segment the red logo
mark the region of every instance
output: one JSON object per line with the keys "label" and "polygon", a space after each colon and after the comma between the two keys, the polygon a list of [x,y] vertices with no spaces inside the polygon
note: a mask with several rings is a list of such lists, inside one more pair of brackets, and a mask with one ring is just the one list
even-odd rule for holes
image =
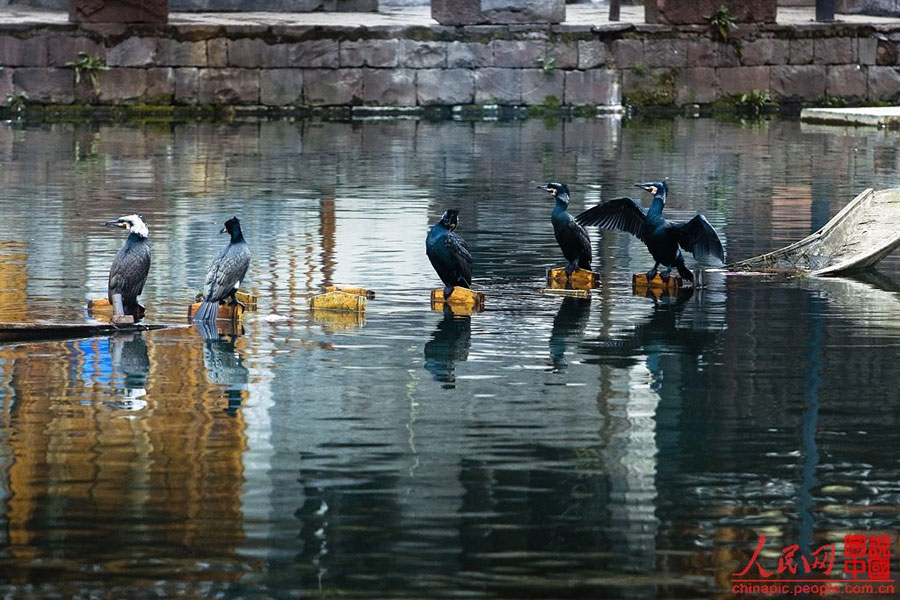
{"label": "red logo", "polygon": [[843,579],[830,578],[837,559],[835,543],[822,545],[808,556],[799,554],[799,544],[794,544],[783,548],[774,567],[768,568],[762,564],[760,556],[764,547],[766,538],[760,533],[757,545],[749,561],[741,571],[732,574],[732,593],[746,593],[771,595],[796,593],[893,594],[894,588],[890,573],[891,538],[887,535],[848,534],[844,537],[843,560],[838,563],[843,572]]}

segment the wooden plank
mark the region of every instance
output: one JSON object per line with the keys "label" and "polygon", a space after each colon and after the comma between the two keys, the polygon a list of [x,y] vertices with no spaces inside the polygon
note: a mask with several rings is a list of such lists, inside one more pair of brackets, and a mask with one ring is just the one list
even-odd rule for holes
{"label": "wooden plank", "polygon": [[662,290],[671,293],[677,293],[683,286],[683,281],[681,277],[677,275],[671,275],[665,282],[658,273],[652,280],[648,282],[646,273],[635,273],[632,279],[633,289],[637,290],[650,288]]}
{"label": "wooden plank", "polygon": [[44,340],[84,338],[106,335],[123,332],[135,332],[162,329],[172,327],[168,325],[138,323],[124,324],[102,323],[65,323],[36,322],[32,323],[0,323],[0,341],[7,342],[35,341]]}
{"label": "wooden plank", "polygon": [[433,310],[442,310],[445,304],[449,305],[451,309],[456,310],[480,312],[484,310],[485,296],[483,293],[474,291],[468,288],[456,286],[449,297],[445,300],[442,287],[431,291],[431,306]]}
{"label": "wooden plank", "polygon": [[540,293],[544,295],[558,296],[567,297],[587,299],[591,297],[590,291],[585,289],[577,289],[555,288],[551,287],[549,288],[544,288],[540,289]]}
{"label": "wooden plank", "polygon": [[595,272],[584,269],[577,269],[568,277],[564,268],[554,268],[547,271],[547,275],[548,287],[554,289],[566,288],[567,285],[576,289],[589,289],[599,287],[600,281],[600,274]]}
{"label": "wooden plank", "polygon": [[364,312],[366,309],[367,297],[340,291],[332,291],[313,296],[310,300],[310,308],[318,310],[348,311],[355,312]]}
{"label": "wooden plank", "polygon": [[[241,320],[245,311],[240,304],[230,304],[226,302],[225,304],[219,304],[217,313],[216,320],[239,321]],[[191,320],[196,312],[202,306],[202,302],[195,302],[188,307],[188,320]]]}
{"label": "wooden plank", "polygon": [[[92,315],[103,316],[109,315],[111,318],[113,314],[113,308],[107,297],[96,299],[89,299],[86,305],[87,309]],[[145,307],[138,305],[137,310],[137,314],[130,316],[135,317],[139,320],[145,317]]]}

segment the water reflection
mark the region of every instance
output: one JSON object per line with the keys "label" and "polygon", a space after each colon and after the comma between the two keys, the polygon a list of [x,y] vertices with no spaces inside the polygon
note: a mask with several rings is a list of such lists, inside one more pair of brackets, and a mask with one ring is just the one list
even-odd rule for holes
{"label": "water reflection", "polygon": [[124,388],[121,399],[109,404],[116,408],[126,410],[140,410],[146,407],[147,403],[144,398],[147,393],[146,388],[150,365],[146,344],[141,333],[119,334],[108,338],[108,345],[114,370],[122,376]]}
{"label": "water reflection", "polygon": [[584,334],[590,315],[591,304],[589,299],[569,298],[563,298],[559,309],[553,320],[553,324],[549,340],[549,350],[553,371],[560,373],[565,371],[568,366],[568,362],[565,355],[567,350],[570,346],[575,345],[580,341]]}
{"label": "water reflection", "polygon": [[249,374],[242,355],[235,347],[235,342],[239,336],[242,328],[240,322],[232,322],[224,324],[231,333],[223,335],[215,323],[194,321],[194,326],[198,331],[203,339],[203,361],[209,381],[223,388],[228,405],[223,409],[228,415],[234,417],[240,408],[248,388]]}
{"label": "water reflection", "polygon": [[444,389],[454,389],[456,381],[455,369],[457,362],[467,361],[471,344],[471,316],[454,314],[449,306],[445,306],[442,319],[438,323],[424,347],[424,368],[431,374],[435,381],[441,382]]}

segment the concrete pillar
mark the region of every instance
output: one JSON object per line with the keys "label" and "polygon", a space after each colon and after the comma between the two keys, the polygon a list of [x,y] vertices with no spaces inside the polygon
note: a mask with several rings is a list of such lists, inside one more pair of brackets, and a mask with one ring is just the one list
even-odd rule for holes
{"label": "concrete pillar", "polygon": [[503,24],[516,23],[559,23],[565,20],[565,0],[431,0],[432,17],[443,25]]}

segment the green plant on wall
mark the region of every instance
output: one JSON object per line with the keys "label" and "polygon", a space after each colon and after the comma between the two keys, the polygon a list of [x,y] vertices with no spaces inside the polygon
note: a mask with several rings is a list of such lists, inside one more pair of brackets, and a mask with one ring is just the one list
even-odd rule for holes
{"label": "green plant on wall", "polygon": [[736,17],[730,11],[727,6],[723,4],[715,11],[711,14],[704,17],[709,23],[713,31],[714,37],[722,42],[727,43],[730,39],[730,30],[736,26]]}
{"label": "green plant on wall", "polygon": [[777,103],[773,99],[770,92],[766,90],[755,89],[751,91],[743,94],[736,98],[735,106],[737,111],[742,114],[754,117],[758,117],[768,110],[777,107]]}
{"label": "green plant on wall", "polygon": [[536,59],[536,60],[544,72],[550,73],[555,71],[556,67],[555,62],[555,58],[551,57],[540,57]]}
{"label": "green plant on wall", "polygon": [[90,82],[91,86],[95,93],[99,93],[100,89],[99,76],[100,71],[109,70],[109,68],[100,57],[83,52],[79,52],[79,59],[65,63],[66,65],[75,69],[75,81],[76,85],[80,83],[83,77]]}
{"label": "green plant on wall", "polygon": [[6,100],[7,104],[9,107],[10,111],[18,115],[24,113],[29,94],[23,90],[7,93]]}

